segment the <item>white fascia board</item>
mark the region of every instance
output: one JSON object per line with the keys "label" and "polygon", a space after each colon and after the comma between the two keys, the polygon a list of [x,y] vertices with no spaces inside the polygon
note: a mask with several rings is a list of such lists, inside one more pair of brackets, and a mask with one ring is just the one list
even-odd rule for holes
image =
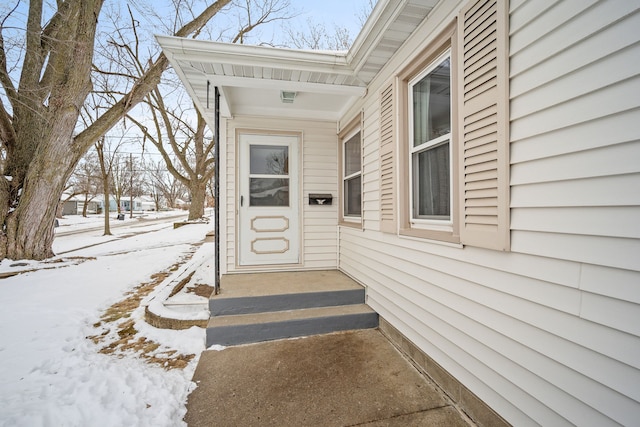
{"label": "white fascia board", "polygon": [[269,117],[286,118],[312,120],[337,121],[340,117],[339,112],[335,112],[323,110],[299,110],[283,109],[276,107],[270,107],[266,116],[264,108],[258,107],[245,106],[243,107],[239,107],[235,113],[239,116]]}
{"label": "white fascia board", "polygon": [[[208,110],[206,104],[206,99],[203,103],[193,87],[192,83],[192,79],[186,76],[183,68],[173,54],[172,50],[165,50],[163,44],[161,46],[174,70],[182,82],[185,89],[193,101],[204,116],[208,116],[209,112],[213,113],[215,106],[211,103],[216,101],[214,99],[215,94],[214,91],[215,89],[212,83],[210,87],[210,96],[211,98]],[[231,117],[231,107],[228,103],[228,98],[223,93],[222,88],[219,87],[221,95],[220,102],[220,114],[224,117]],[[207,76],[201,72],[203,80],[207,80]]]}
{"label": "white fascia board", "polygon": [[301,92],[320,93],[324,94],[337,95],[356,96],[361,97],[365,95],[367,90],[366,87],[328,84],[282,80],[263,79],[227,76],[212,75],[207,77],[214,84],[220,86],[237,87],[263,89],[265,88],[272,89]]}
{"label": "white fascia board", "polygon": [[[410,6],[416,6],[420,8],[427,8],[431,9],[445,0],[379,0],[376,4],[373,10],[359,34],[349,50],[347,54],[347,62],[356,75],[358,75],[376,48],[383,37],[391,35],[387,32],[394,23],[398,22],[399,16]],[[399,41],[403,44],[406,39],[404,35]],[[424,19],[428,14],[420,17]]]}
{"label": "white fascia board", "polygon": [[351,48],[346,52],[335,52],[289,49],[235,44],[162,35],[155,35],[156,39],[176,69],[180,68],[176,60],[202,63],[260,67],[296,71],[323,72],[342,75],[356,78],[364,85],[369,83],[359,77],[363,68],[391,25],[395,22],[408,4],[418,3],[423,6],[428,5],[434,6],[442,0],[378,0],[368,19],[356,38]]}
{"label": "white fascia board", "polygon": [[347,63],[346,52],[331,52],[274,48],[261,46],[241,45],[209,41],[189,39],[171,36],[164,36],[156,35],[156,39],[164,51],[170,51],[176,60],[184,60],[198,62],[218,62],[238,65],[259,66],[295,70],[322,71],[348,75],[354,75]]}

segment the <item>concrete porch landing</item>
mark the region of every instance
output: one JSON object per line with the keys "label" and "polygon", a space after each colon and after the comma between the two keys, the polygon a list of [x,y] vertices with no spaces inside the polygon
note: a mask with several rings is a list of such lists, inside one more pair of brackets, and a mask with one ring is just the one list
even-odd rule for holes
{"label": "concrete porch landing", "polygon": [[328,427],[339,426],[398,427],[403,426],[466,427],[471,426],[444,395],[436,388],[376,329],[368,329],[229,347],[219,351],[206,351],[202,353],[193,379],[198,385],[188,398],[185,420],[189,427],[260,426],[317,426]]}
{"label": "concrete porch landing", "polygon": [[359,284],[344,274],[336,270],[322,270],[320,271],[301,271],[236,274],[222,275],[221,280],[221,293],[214,298],[220,299],[244,297],[256,297],[283,294],[289,294],[319,292],[330,290],[344,291],[361,288]]}

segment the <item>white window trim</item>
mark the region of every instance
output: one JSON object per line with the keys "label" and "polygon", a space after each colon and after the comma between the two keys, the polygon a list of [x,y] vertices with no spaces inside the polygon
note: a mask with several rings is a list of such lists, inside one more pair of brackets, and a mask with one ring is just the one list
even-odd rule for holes
{"label": "white window trim", "polygon": [[[414,133],[413,118],[413,86],[421,80],[438,66],[448,57],[452,60],[451,56],[452,54],[450,47],[431,62],[424,70],[408,81],[408,110],[410,113],[408,119],[408,140],[409,148],[408,152],[409,174],[409,213],[409,220],[412,227],[419,229],[450,232],[453,231],[453,224],[454,220],[453,216],[454,210],[453,191],[449,191],[449,219],[443,220],[414,218],[413,163],[413,156],[416,152],[420,152],[431,148],[438,145],[447,140],[449,141],[449,180],[451,187],[453,184],[453,147],[452,130],[447,134],[438,137],[416,147],[413,146]],[[453,125],[453,107],[450,110],[450,121],[452,127]],[[450,86],[453,86],[453,78],[450,74]],[[451,106],[455,101],[451,98]]]}

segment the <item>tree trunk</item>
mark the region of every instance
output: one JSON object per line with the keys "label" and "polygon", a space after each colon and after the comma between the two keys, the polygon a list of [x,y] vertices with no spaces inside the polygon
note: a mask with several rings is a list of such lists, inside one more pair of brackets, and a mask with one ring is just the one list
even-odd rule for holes
{"label": "tree trunk", "polygon": [[56,218],[63,218],[64,210],[64,206],[65,202],[64,201],[60,201],[59,200],[58,205],[56,212]]}
{"label": "tree trunk", "polygon": [[104,235],[111,235],[110,228],[110,220],[109,216],[110,210],[110,177],[111,165],[107,166],[105,161],[104,150],[105,138],[101,137],[95,144],[97,154],[100,168],[103,193],[103,201],[104,205],[103,209],[104,217]]}
{"label": "tree trunk", "polygon": [[[53,256],[52,246],[54,235],[54,223],[60,195],[75,165],[79,159],[78,155],[68,151],[67,147],[50,140],[42,144],[55,146],[52,148],[39,150],[33,160],[25,181],[17,208],[6,217],[6,236],[5,257],[12,259],[31,259],[40,260]],[[48,155],[41,155],[44,151]]]}
{"label": "tree trunk", "polygon": [[20,79],[20,91],[10,92],[13,110],[13,139],[4,143],[8,146],[4,174],[12,177],[9,193],[0,197],[2,201],[9,200],[15,210],[9,210],[4,218],[5,229],[0,248],[0,254],[11,259],[32,259],[39,260],[53,256],[52,248],[56,210],[66,182],[86,149],[74,144],[73,134],[81,108],[91,88],[90,74],[97,17],[102,5],[102,0],[59,2],[60,8],[45,28],[41,28],[42,14],[42,5],[32,1],[29,8],[27,28],[27,44]]}
{"label": "tree trunk", "polygon": [[104,217],[104,231],[103,235],[112,235],[110,228],[110,198],[109,179],[109,175],[105,173],[105,168],[103,154],[100,147],[99,152],[99,157],[101,165],[103,186],[103,200],[104,205],[103,209]]}
{"label": "tree trunk", "polygon": [[121,199],[120,193],[116,191],[114,196],[116,204],[116,209],[118,214],[121,214],[122,212]]}
{"label": "tree trunk", "polygon": [[102,235],[111,235],[110,228],[110,220],[109,216],[110,212],[110,200],[108,192],[108,186],[105,186],[106,189],[104,193],[104,210],[103,208],[104,216],[104,234]]}
{"label": "tree trunk", "polygon": [[[161,53],[137,81],[131,90],[92,124],[74,137],[80,111],[91,89],[90,75],[96,26],[104,0],[71,0],[58,3],[58,11],[43,29],[42,2],[29,2],[25,55],[17,90],[11,83],[4,61],[0,61],[1,83],[14,111],[10,118],[5,108],[0,108],[0,135],[6,150],[3,172],[0,176],[0,224],[5,227],[0,233],[0,258],[43,260],[54,255],[52,248],[56,210],[66,182],[85,151],[110,129],[157,85],[163,72],[170,65],[165,55]],[[190,22],[177,31],[176,35],[183,37],[201,29],[205,23],[231,0],[218,0]],[[4,57],[4,44],[0,42],[0,49]],[[104,214],[108,219],[108,208]]]}
{"label": "tree trunk", "polygon": [[204,217],[204,207],[206,196],[206,183],[196,182],[190,186],[191,203],[189,210],[188,220],[193,220],[198,219]]}
{"label": "tree trunk", "polygon": [[82,213],[82,217],[86,218],[87,216],[88,203],[88,199],[89,198],[85,197],[83,205]]}

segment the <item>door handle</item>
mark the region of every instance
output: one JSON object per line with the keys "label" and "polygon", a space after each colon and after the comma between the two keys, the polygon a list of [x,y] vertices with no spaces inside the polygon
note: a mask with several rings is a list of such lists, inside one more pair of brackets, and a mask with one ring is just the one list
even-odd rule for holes
{"label": "door handle", "polygon": [[240,205],[242,208],[243,204],[243,197],[241,194],[240,199]]}

